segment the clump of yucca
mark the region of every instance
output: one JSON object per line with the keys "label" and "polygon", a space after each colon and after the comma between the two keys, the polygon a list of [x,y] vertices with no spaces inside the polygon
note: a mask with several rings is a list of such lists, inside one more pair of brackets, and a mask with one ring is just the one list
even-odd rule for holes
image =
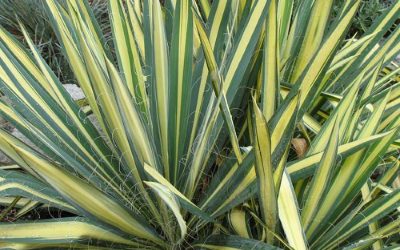
{"label": "clump of yucca", "polygon": [[[362,0],[346,0],[333,22],[329,22],[333,0],[304,0],[294,9],[292,0],[262,0],[166,1],[162,4],[152,0],[134,1],[108,0],[108,9],[113,39],[111,50],[87,1],[71,0],[63,4],[53,0],[47,0],[44,6],[63,52],[77,81],[85,93],[87,106],[84,110],[72,100],[29,37],[26,28],[21,28],[29,46],[29,52],[4,28],[0,29],[0,89],[11,101],[0,103],[0,113],[39,148],[33,148],[0,129],[0,148],[18,165],[0,167],[0,201],[9,208],[18,207],[16,219],[34,209],[57,208],[70,214],[61,218],[0,224],[0,246],[4,248],[72,248],[161,249],[195,248],[264,249],[290,248],[301,249],[326,249],[368,247],[378,249],[396,244],[399,231],[400,190],[394,183],[399,168],[400,86],[398,79],[399,69],[387,67],[400,50],[400,26],[380,46],[376,46],[400,14],[400,3],[395,3],[383,13],[360,39],[345,39],[349,26]],[[303,155],[293,159],[292,141],[303,141]],[[99,130],[91,123],[89,113],[97,119]]]}

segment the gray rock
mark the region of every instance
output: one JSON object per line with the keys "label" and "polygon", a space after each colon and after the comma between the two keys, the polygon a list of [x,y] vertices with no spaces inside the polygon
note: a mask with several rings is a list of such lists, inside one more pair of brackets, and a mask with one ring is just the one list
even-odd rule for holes
{"label": "gray rock", "polygon": [[396,56],[395,61],[399,64],[400,64],[400,54]]}
{"label": "gray rock", "polygon": [[74,84],[63,84],[64,87],[74,100],[76,100],[83,99],[85,96],[81,88]]}

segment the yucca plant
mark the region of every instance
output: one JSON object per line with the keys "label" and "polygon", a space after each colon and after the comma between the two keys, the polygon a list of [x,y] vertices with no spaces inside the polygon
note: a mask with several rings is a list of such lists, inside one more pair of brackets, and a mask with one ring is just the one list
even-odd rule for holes
{"label": "yucca plant", "polygon": [[[108,48],[87,1],[68,0],[65,7],[53,0],[47,0],[45,5],[51,23],[76,79],[85,94],[88,107],[83,108],[72,100],[24,31],[29,47],[29,52],[4,29],[0,29],[0,88],[10,101],[0,101],[0,113],[37,147],[30,146],[0,129],[0,148],[17,164],[0,168],[0,202],[6,207],[0,218],[16,207],[15,222],[0,223],[0,247],[6,249],[83,248],[106,249],[279,249],[329,249],[346,248],[353,249],[395,247],[399,240],[400,224],[399,215],[400,189],[393,184],[399,169],[400,89],[399,66],[390,62],[400,51],[400,27],[396,27],[383,42],[382,37],[400,15],[400,2],[395,3],[383,13],[360,39],[344,39],[361,0],[346,0],[334,21],[330,22],[333,0],[302,0],[294,10],[292,0],[241,0],[159,1],[153,0],[133,1],[109,0],[109,12],[115,49]],[[27,220],[23,216],[34,210],[58,209],[65,212],[61,218]],[[303,157],[290,148],[294,139],[303,140]],[[92,116],[96,118],[99,127],[94,126]]]}

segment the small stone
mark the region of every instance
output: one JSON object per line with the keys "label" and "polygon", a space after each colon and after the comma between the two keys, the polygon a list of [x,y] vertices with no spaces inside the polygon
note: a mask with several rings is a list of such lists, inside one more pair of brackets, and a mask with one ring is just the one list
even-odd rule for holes
{"label": "small stone", "polygon": [[399,64],[400,64],[400,54],[396,56],[395,61]]}
{"label": "small stone", "polygon": [[64,87],[71,96],[74,101],[79,100],[85,98],[85,96],[81,88],[78,86],[74,84],[63,84]]}

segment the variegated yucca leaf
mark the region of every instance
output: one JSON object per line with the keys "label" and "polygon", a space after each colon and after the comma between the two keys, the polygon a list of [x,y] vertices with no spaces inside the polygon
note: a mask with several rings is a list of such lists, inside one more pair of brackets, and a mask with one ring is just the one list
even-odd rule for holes
{"label": "variegated yucca leaf", "polygon": [[[362,0],[344,0],[336,14],[331,10],[336,6],[333,0],[107,0],[113,46],[109,46],[87,0],[43,1],[51,24],[77,83],[84,93],[85,99],[74,101],[42,57],[21,22],[27,48],[14,38],[10,31],[0,27],[0,92],[0,114],[26,138],[21,140],[5,129],[0,129],[0,148],[14,163],[0,167],[0,219],[14,222],[0,222],[0,249],[86,248],[105,249],[367,249],[396,248],[399,240],[400,192],[398,182],[400,139],[400,70],[393,58],[400,53],[400,2],[394,1],[364,34],[349,34],[349,28]],[[29,220],[28,216],[47,211],[62,211],[61,218]]]}

